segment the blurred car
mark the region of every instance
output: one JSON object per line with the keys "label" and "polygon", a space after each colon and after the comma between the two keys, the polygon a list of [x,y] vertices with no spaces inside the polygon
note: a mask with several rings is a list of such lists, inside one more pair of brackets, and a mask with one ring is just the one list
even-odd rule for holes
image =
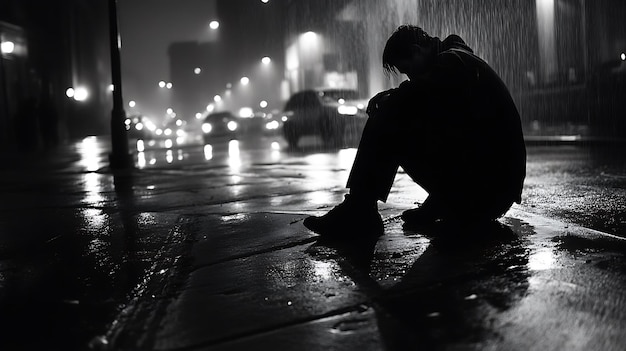
{"label": "blurred car", "polygon": [[153,124],[145,116],[139,115],[130,115],[125,120],[125,128],[128,134],[128,139],[148,139],[152,137]]}
{"label": "blurred car", "polygon": [[269,113],[263,112],[256,112],[250,117],[239,119],[240,129],[241,133],[247,135],[275,135],[279,134],[282,127],[281,111],[277,110]]}
{"label": "blurred car", "polygon": [[163,127],[155,131],[155,134],[157,134],[158,138],[167,139],[177,140],[179,141],[187,135],[188,133],[186,129],[187,127],[187,122],[181,119],[171,119],[167,118],[169,119],[164,123]]}
{"label": "blurred car", "polygon": [[222,111],[220,112],[213,112],[206,117],[201,126],[204,141],[207,142],[214,138],[223,137],[227,136],[234,138],[238,137],[240,127],[238,118],[233,115],[230,111]]}
{"label": "blurred car", "polygon": [[367,119],[365,108],[367,101],[360,98],[357,90],[343,89],[316,89],[300,91],[292,95],[285,105],[283,123],[283,134],[290,146],[296,147],[301,137],[307,135],[319,136],[325,145],[339,145],[343,144],[346,132],[360,133]]}
{"label": "blurred car", "polygon": [[266,113],[256,112],[251,115],[251,116],[239,118],[238,123],[239,121],[239,129],[242,134],[261,134],[264,130],[266,122]]}
{"label": "blurred car", "polygon": [[279,135],[283,127],[284,121],[288,119],[288,118],[278,111],[275,111],[267,114],[264,120],[264,133],[270,135]]}

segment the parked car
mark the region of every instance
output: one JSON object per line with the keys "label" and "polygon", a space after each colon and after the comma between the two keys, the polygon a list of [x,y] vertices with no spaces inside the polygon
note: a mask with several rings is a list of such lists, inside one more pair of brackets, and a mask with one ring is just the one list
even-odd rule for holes
{"label": "parked car", "polygon": [[238,121],[239,123],[239,129],[242,134],[253,135],[257,135],[262,133],[265,127],[266,119],[266,113],[255,112],[252,116],[246,117],[240,117]]}
{"label": "parked car", "polygon": [[201,126],[203,136],[205,143],[208,142],[214,138],[223,137],[237,138],[239,131],[239,125],[238,118],[233,115],[230,111],[221,111],[209,114],[205,119]]}
{"label": "parked car", "polygon": [[291,96],[284,107],[283,134],[290,146],[296,147],[301,137],[307,135],[319,136],[325,145],[342,145],[347,132],[359,133],[365,124],[367,116],[364,110],[367,103],[365,99],[360,99],[357,91],[348,89],[317,89],[300,91]]}

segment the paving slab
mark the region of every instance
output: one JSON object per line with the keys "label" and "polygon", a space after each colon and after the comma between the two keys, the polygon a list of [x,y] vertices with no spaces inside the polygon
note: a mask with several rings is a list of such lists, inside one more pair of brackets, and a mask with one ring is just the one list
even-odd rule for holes
{"label": "paving slab", "polygon": [[387,217],[384,236],[375,241],[344,245],[323,243],[303,228],[297,214],[263,213],[192,216],[194,238],[192,270],[177,294],[168,303],[152,342],[154,349],[166,350],[189,349],[233,350],[257,345],[278,346],[285,350],[354,349],[454,349],[473,350],[496,349],[525,350],[530,349],[617,350],[626,337],[622,327],[626,319],[626,309],[624,239],[513,209],[498,225],[441,227],[417,230],[404,229],[398,217]]}
{"label": "paving slab", "polygon": [[296,246],[291,248],[251,256],[201,268],[191,273],[182,293],[171,304],[161,322],[161,328],[156,337],[155,349],[163,350],[205,345],[278,328],[308,320],[313,320],[360,305],[367,298],[349,277],[342,273],[337,264],[313,260],[304,252],[305,246]]}

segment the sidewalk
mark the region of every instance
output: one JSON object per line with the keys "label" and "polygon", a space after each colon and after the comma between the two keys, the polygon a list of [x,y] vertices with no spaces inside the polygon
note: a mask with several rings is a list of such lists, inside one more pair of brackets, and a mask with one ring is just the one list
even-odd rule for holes
{"label": "sidewalk", "polygon": [[[2,172],[4,201],[0,208],[2,230],[7,233],[0,244],[2,272],[0,297],[21,307],[37,302],[36,306],[4,316],[22,316],[26,335],[55,335],[57,340],[22,340],[24,345],[65,345],[64,349],[141,350],[396,350],[431,349],[478,350],[622,350],[626,342],[626,240],[530,213],[520,206],[513,208],[499,225],[481,228],[439,229],[428,233],[403,230],[399,213],[413,206],[412,197],[392,196],[395,201],[379,206],[385,222],[385,235],[377,241],[336,247],[320,244],[317,237],[302,226],[302,219],[311,214],[322,214],[342,199],[343,187],[336,168],[309,164],[297,158],[279,163],[256,162],[231,166],[216,147],[212,150],[212,165],[190,163],[181,168],[168,165],[112,175],[106,167],[106,148],[89,149],[89,157],[80,148],[68,151],[46,165],[24,165]],[[79,334],[87,340],[84,344],[66,339],[62,325],[45,332],[54,322],[37,315],[61,310],[71,320],[93,323]],[[20,321],[12,320],[11,332],[21,332]]]}

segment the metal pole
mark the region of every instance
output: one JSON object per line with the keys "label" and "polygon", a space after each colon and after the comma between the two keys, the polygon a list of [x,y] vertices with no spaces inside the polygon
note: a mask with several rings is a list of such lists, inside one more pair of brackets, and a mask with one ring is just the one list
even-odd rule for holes
{"label": "metal pole", "polygon": [[111,168],[118,169],[125,169],[133,167],[132,157],[129,153],[128,140],[124,122],[126,118],[126,114],[123,107],[121,69],[120,40],[118,30],[117,11],[116,0],[109,0],[109,16],[111,65],[111,69],[113,89],[113,106],[111,120],[111,133],[112,151],[109,158]]}

